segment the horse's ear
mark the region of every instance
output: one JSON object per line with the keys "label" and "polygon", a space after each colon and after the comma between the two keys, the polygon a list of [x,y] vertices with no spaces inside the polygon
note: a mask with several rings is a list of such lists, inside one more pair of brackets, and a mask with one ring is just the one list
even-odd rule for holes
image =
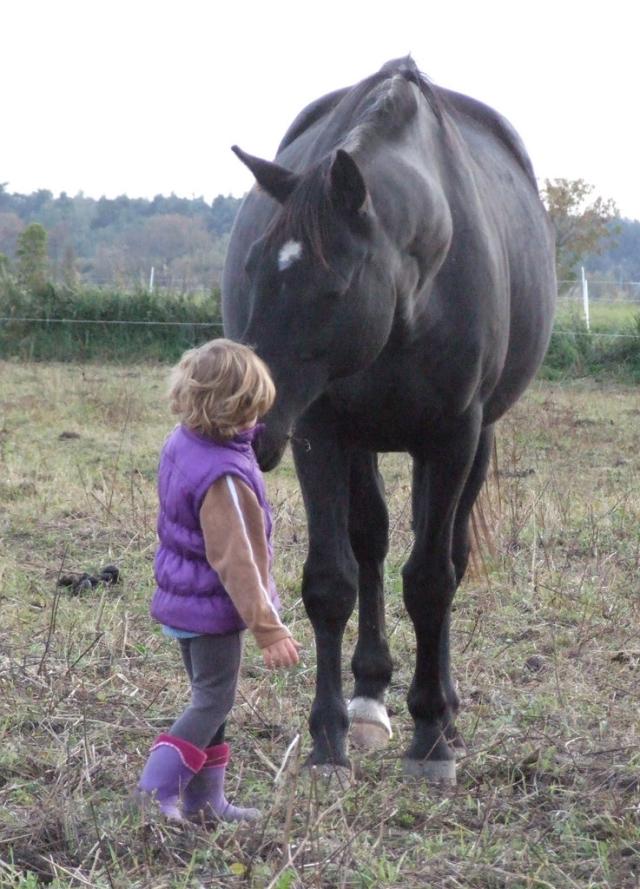
{"label": "horse's ear", "polygon": [[361,173],[356,163],[351,156],[344,149],[338,149],[332,162],[330,170],[330,184],[331,194],[334,204],[350,213],[356,213],[362,209],[367,199],[367,188]]}
{"label": "horse's ear", "polygon": [[272,162],[267,161],[248,154],[236,146],[232,146],[232,150],[236,155],[249,169],[253,174],[260,187],[280,203],[284,203],[293,191],[297,183],[297,176],[292,172]]}

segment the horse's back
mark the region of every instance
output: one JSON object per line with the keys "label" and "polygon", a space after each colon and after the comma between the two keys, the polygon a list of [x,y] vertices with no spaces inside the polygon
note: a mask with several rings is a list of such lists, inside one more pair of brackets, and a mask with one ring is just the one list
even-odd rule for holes
{"label": "horse's back", "polygon": [[526,174],[534,188],[537,188],[533,166],[527,151],[519,135],[508,120],[491,107],[475,99],[460,93],[440,87],[439,92],[446,101],[447,105],[455,115],[456,119],[463,125],[465,120],[477,122],[485,131],[493,133],[505,146]]}
{"label": "horse's back", "polygon": [[[479,280],[477,289],[471,285],[480,304],[476,320],[490,332],[486,360],[489,365],[498,357],[495,370],[486,389],[485,413],[491,422],[508,409],[523,392],[541,363],[550,337],[556,296],[555,257],[553,230],[539,195],[532,164],[520,137],[507,120],[491,108],[466,96],[440,89],[444,105],[460,136],[463,147],[451,147],[450,163],[465,171],[466,179],[462,189],[452,189],[448,196],[452,215],[464,221],[454,230],[449,265],[465,267],[461,277],[451,277],[464,289],[464,280]],[[456,294],[448,292],[454,320]]]}

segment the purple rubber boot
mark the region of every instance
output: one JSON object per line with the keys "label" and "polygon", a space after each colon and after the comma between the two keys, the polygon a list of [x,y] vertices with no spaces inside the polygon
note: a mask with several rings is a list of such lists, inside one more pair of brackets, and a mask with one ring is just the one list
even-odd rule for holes
{"label": "purple rubber boot", "polygon": [[186,788],[202,767],[206,759],[206,754],[199,748],[183,739],[162,733],[154,742],[137,787],[139,797],[152,797],[165,817],[175,820],[183,820],[181,805]]}
{"label": "purple rubber boot", "polygon": [[192,820],[205,822],[228,821],[255,821],[261,817],[261,813],[258,809],[237,807],[228,802],[224,793],[225,772],[230,756],[229,744],[223,743],[204,750],[206,761],[198,773],[186,788],[183,797],[183,814]]}

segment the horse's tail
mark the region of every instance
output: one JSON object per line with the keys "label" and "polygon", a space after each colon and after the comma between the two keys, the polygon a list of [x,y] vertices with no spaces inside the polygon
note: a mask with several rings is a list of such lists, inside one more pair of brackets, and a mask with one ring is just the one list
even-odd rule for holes
{"label": "horse's tail", "polygon": [[497,556],[496,536],[501,514],[501,494],[499,476],[497,446],[494,436],[490,467],[484,484],[471,512],[471,547],[468,574],[478,577],[483,576],[488,580],[489,572],[488,559],[493,559]]}

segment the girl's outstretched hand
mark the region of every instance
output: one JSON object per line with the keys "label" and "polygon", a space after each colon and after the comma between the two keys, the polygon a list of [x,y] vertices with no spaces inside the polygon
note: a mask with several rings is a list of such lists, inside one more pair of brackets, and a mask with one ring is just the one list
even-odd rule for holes
{"label": "girl's outstretched hand", "polygon": [[262,649],[262,653],[265,665],[270,669],[274,669],[293,666],[299,662],[298,651],[302,646],[292,638],[286,637]]}

